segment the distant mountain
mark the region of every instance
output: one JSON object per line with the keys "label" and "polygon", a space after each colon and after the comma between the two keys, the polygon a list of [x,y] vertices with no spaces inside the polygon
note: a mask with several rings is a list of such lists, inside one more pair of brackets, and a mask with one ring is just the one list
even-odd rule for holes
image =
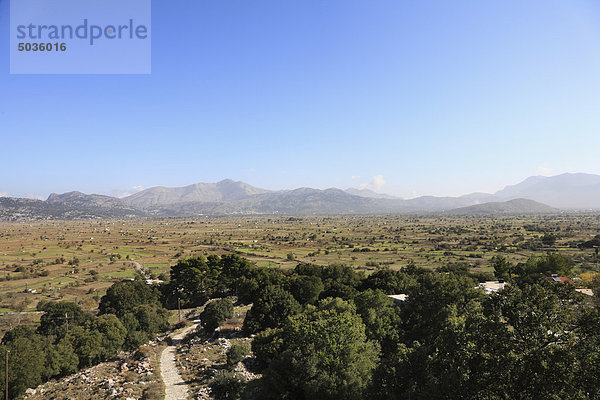
{"label": "distant mountain", "polygon": [[497,200],[505,200],[517,198],[525,198],[537,201],[546,204],[552,207],[568,209],[596,209],[600,210],[600,176],[598,175],[579,173],[567,173],[565,174],[549,177],[536,176],[528,178],[519,184],[509,186],[495,193],[494,196]]}
{"label": "distant mountain", "polygon": [[535,201],[526,199],[516,199],[503,202],[491,202],[465,207],[458,208],[448,211],[449,214],[491,214],[495,215],[500,214],[542,214],[559,212],[559,210]]}
{"label": "distant mountain", "polygon": [[308,188],[301,188],[293,190],[272,192],[252,196],[241,200],[226,202],[215,202],[207,203],[195,202],[158,206],[148,210],[151,214],[160,215],[178,216],[200,214],[215,214],[219,215],[240,214],[296,214],[300,215],[313,214],[359,214],[397,212],[407,211],[402,200],[372,199],[349,194],[342,190],[335,188],[323,190]]}
{"label": "distant mountain", "polygon": [[369,189],[348,188],[344,191],[352,195],[368,198],[389,199],[401,199],[398,197],[382,193],[378,193]]}
{"label": "distant mountain", "polygon": [[468,206],[480,203],[480,201],[468,198],[452,197],[421,196],[416,198],[405,201],[405,205],[411,209],[415,210],[433,212],[450,210],[455,208]]}
{"label": "distant mountain", "polygon": [[48,207],[61,208],[69,210],[67,214],[73,218],[123,218],[145,216],[144,212],[128,205],[120,199],[103,195],[92,194],[88,195],[77,191],[60,194],[52,193],[46,201]]}
{"label": "distant mountain", "polygon": [[170,188],[164,187],[155,187],[144,190],[122,199],[125,203],[140,209],[145,209],[197,202],[206,203],[235,201],[247,198],[252,196],[269,192],[268,190],[257,188],[242,182],[237,182],[227,179],[216,183],[199,183],[183,187]]}
{"label": "distant mountain", "polygon": [[519,184],[508,186],[494,194],[474,193],[458,197],[444,197],[426,196],[405,200],[363,189],[352,189],[342,190],[334,188],[323,190],[308,188],[280,191],[271,191],[227,179],[216,183],[201,183],[177,188],[153,187],[122,199],[107,196],[74,192],[50,195],[46,201],[8,198],[0,198],[0,221],[21,221],[43,219],[120,218],[150,216],[191,216],[196,215],[271,214],[303,215],[314,214],[366,214],[447,212],[459,214],[498,214],[549,213],[561,209],[600,209],[600,176],[588,174],[563,174],[552,177],[529,177]]}
{"label": "distant mountain", "polygon": [[77,192],[72,192],[62,195],[51,194],[47,201],[4,197],[0,199],[0,221],[9,221],[13,222],[58,219],[70,220],[77,219],[118,218],[128,218],[145,216],[144,212],[126,205],[117,199],[106,196],[94,195],[87,195]]}

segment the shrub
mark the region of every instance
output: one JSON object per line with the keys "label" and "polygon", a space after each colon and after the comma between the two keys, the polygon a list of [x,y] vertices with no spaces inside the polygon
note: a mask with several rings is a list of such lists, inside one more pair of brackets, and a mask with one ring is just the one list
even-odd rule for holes
{"label": "shrub", "polygon": [[219,299],[208,304],[200,315],[201,324],[207,332],[212,332],[223,322],[233,316],[233,304],[231,300],[227,299]]}
{"label": "shrub", "polygon": [[238,399],[245,386],[245,382],[241,377],[234,373],[229,371],[219,371],[210,384],[211,392],[216,400],[231,400]]}
{"label": "shrub", "polygon": [[250,343],[246,341],[238,342],[233,344],[227,352],[227,364],[229,368],[233,368],[241,361],[250,353],[251,347]]}

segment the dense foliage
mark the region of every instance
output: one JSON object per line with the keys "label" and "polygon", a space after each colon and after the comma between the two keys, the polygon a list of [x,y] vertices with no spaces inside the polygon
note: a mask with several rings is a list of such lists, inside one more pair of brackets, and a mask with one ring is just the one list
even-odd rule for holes
{"label": "dense foliage", "polygon": [[[40,305],[39,309],[44,312],[37,329],[24,326],[18,326],[4,335],[0,345],[0,354],[4,356],[8,349],[9,369],[9,398],[17,398],[28,388],[33,388],[50,379],[62,377],[116,356],[123,349],[133,349],[153,338],[167,327],[168,313],[162,306],[160,300],[160,292],[141,281],[117,282],[107,290],[107,294],[101,300],[98,315],[83,311],[77,304],[70,302],[49,302]],[[0,366],[0,374],[4,376],[6,363],[2,362]],[[0,384],[2,393],[5,389],[5,382],[3,378]]]}
{"label": "dense foliage", "polygon": [[[44,315],[37,330],[20,326],[4,335],[0,347],[0,354],[9,349],[11,396],[15,397],[27,388],[109,358],[123,348],[133,348],[167,327],[167,315],[163,305],[172,305],[177,296],[187,306],[207,303],[200,319],[208,333],[233,315],[233,303],[224,296],[236,295],[241,303],[252,304],[243,325],[244,333],[253,334],[252,351],[262,370],[262,379],[248,383],[233,371],[220,371],[211,384],[215,398],[234,399],[442,399],[600,399],[600,386],[597,382],[600,366],[600,304],[575,291],[573,285],[554,282],[549,275],[569,276],[573,263],[569,258],[557,253],[549,253],[516,265],[499,256],[493,260],[494,276],[507,282],[506,288],[490,295],[477,286],[483,277],[473,273],[465,265],[451,264],[432,270],[411,265],[399,271],[382,268],[367,277],[344,265],[323,266],[300,264],[290,271],[257,267],[235,255],[200,257],[179,261],[171,270],[171,281],[158,290],[137,281],[114,284],[100,302],[100,315],[88,314],[72,303],[50,303],[43,305]],[[231,348],[227,358],[230,370],[248,353],[247,345]],[[406,301],[395,303],[389,294],[406,294]]]}
{"label": "dense foliage", "polygon": [[[553,252],[518,265],[512,265],[504,258],[493,259],[496,276],[509,282],[505,289],[489,295],[478,287],[481,277],[462,265],[446,265],[436,271],[423,269],[412,265],[400,271],[381,269],[366,278],[342,264],[326,267],[302,263],[290,272],[252,267],[230,283],[229,292],[237,291],[241,301],[253,304],[244,324],[245,332],[256,334],[252,343],[253,354],[263,367],[259,388],[254,381],[247,390],[234,374],[223,375],[215,385],[223,387],[225,382],[235,383],[235,391],[226,393],[224,398],[307,399],[371,398],[376,399],[577,399],[598,398],[600,390],[595,378],[600,371],[600,309],[594,302],[574,290],[573,285],[552,282],[550,274],[569,275],[573,264],[567,257]],[[407,294],[407,301],[396,305],[387,294]]]}

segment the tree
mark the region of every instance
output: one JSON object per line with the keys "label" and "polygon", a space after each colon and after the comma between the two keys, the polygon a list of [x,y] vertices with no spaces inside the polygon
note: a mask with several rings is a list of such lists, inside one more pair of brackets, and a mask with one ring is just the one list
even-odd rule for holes
{"label": "tree", "polygon": [[243,326],[243,330],[248,333],[256,333],[267,328],[275,328],[280,327],[286,322],[288,317],[297,314],[301,309],[300,305],[291,294],[279,286],[267,286],[247,313]]}
{"label": "tree", "polygon": [[128,349],[133,349],[153,338],[158,333],[165,330],[168,325],[168,311],[162,307],[157,305],[147,304],[149,305],[139,305],[121,318],[124,326],[127,330],[127,334],[124,346]]}
{"label": "tree", "polygon": [[259,267],[253,267],[248,270],[244,276],[235,281],[235,285],[238,296],[238,300],[242,303],[247,304],[255,302],[262,292],[269,286],[285,285],[287,279],[282,270],[278,269]]}
{"label": "tree", "polygon": [[98,331],[102,335],[101,344],[103,351],[101,358],[106,359],[112,357],[118,354],[125,342],[127,330],[116,316],[112,314],[104,314],[95,319],[91,325],[91,329]]}
{"label": "tree", "polygon": [[395,271],[388,268],[384,268],[368,276],[363,283],[363,289],[372,289],[374,290],[379,289],[388,294],[405,294],[409,287],[415,285],[415,279],[403,271]]}
{"label": "tree", "polygon": [[160,304],[159,298],[160,294],[156,289],[141,280],[124,282],[118,282],[109,287],[106,294],[102,297],[99,306],[100,314],[114,314],[120,318],[131,311],[135,308],[141,305],[156,305]]}
{"label": "tree", "polygon": [[375,343],[367,340],[364,325],[351,304],[339,300],[326,299],[320,303],[318,308],[309,307],[307,311],[292,317],[283,329],[283,351],[277,355],[265,373],[265,385],[272,398],[285,398],[322,400],[329,399],[362,399],[371,380],[373,371],[378,359],[378,348]]}
{"label": "tree", "polygon": [[498,279],[511,280],[511,273],[513,266],[505,257],[501,256],[494,256],[491,261],[492,261],[492,265],[494,269],[494,276]]}
{"label": "tree", "polygon": [[49,337],[51,335],[61,339],[66,333],[67,324],[71,330],[73,327],[83,325],[86,321],[90,321],[93,317],[92,315],[85,312],[76,304],[72,302],[49,302],[45,304],[43,309],[44,313],[41,318],[38,332]]}
{"label": "tree", "polygon": [[216,400],[235,400],[239,398],[245,386],[245,380],[237,374],[231,371],[218,371],[215,377],[210,384],[211,393]]}
{"label": "tree", "polygon": [[200,315],[201,324],[208,333],[212,332],[223,322],[233,316],[233,304],[230,299],[223,298],[225,299],[219,299],[208,304],[206,306],[204,310]]}
{"label": "tree", "polygon": [[366,328],[366,334],[369,339],[378,342],[384,355],[388,354],[395,350],[400,339],[401,329],[401,309],[395,305],[392,299],[379,290],[370,290],[370,289],[358,294],[354,300],[358,313],[361,317]]}
{"label": "tree", "polygon": [[[0,346],[0,353],[3,362],[7,350],[9,350],[9,396],[12,400],[21,396],[26,389],[36,387],[51,378],[53,374],[52,369],[48,367],[48,354],[47,350],[51,348],[51,343],[45,338],[40,335],[34,335],[30,337],[16,337],[8,343]],[[4,392],[5,389],[5,363],[0,361],[1,387]]]}
{"label": "tree", "polygon": [[296,276],[298,277],[291,278],[289,284],[290,291],[296,300],[301,304],[313,303],[317,301],[324,288],[324,286],[320,278],[316,276]]}
{"label": "tree", "polygon": [[541,239],[542,244],[546,246],[552,246],[556,243],[557,237],[550,233],[547,233],[543,235]]}
{"label": "tree", "polygon": [[550,253],[537,257],[533,256],[528,259],[526,263],[520,263],[514,268],[515,273],[519,275],[518,281],[523,283],[532,284],[544,279],[551,274],[557,274],[560,276],[570,276],[572,272],[573,262],[570,258],[559,253]]}
{"label": "tree", "polygon": [[259,362],[263,364],[264,367],[268,366],[271,362],[281,351],[283,347],[283,329],[279,328],[275,329],[268,328],[256,334],[251,344],[253,354]]}
{"label": "tree", "polygon": [[237,288],[236,283],[238,279],[249,274],[254,265],[249,261],[235,254],[226,254],[221,256],[220,260],[218,261],[222,271],[219,281],[233,293],[235,294]]}
{"label": "tree", "polygon": [[171,293],[175,298],[179,297],[183,306],[189,307],[200,306],[204,304],[207,300],[223,290],[223,286],[219,281],[219,277],[221,273],[221,267],[216,256],[209,258],[208,263],[206,258],[201,256],[179,260],[176,265],[171,267],[170,276],[170,283]]}

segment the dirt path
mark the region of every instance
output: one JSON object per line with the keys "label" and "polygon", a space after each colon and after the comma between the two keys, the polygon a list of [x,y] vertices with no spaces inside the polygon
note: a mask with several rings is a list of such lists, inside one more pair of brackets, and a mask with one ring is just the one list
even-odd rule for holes
{"label": "dirt path", "polygon": [[163,350],[160,360],[160,371],[165,387],[165,396],[164,400],[186,400],[188,397],[188,388],[178,371],[175,360],[176,354],[176,345],[181,340],[198,326],[198,321],[194,321],[194,324],[171,336],[174,345],[169,346]]}

